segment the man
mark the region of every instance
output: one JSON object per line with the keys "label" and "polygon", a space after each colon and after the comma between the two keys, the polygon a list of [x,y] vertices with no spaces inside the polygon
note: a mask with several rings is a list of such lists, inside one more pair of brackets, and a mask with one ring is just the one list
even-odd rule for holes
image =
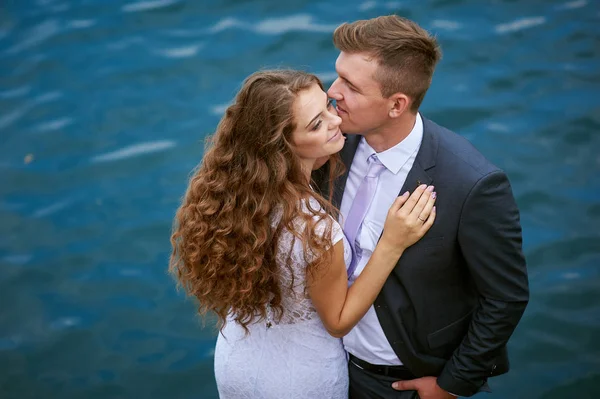
{"label": "man", "polygon": [[[335,101],[347,140],[341,155],[349,171],[336,182],[332,200],[340,209],[340,221],[348,236],[355,236],[351,243],[354,258],[349,277],[352,282],[365,266],[381,234],[387,210],[397,196],[422,184],[435,185],[437,215],[434,225],[422,240],[405,251],[374,304],[364,318],[343,340],[349,354],[350,398],[409,398],[436,399],[469,396],[488,389],[487,378],[508,372],[509,367],[506,345],[525,309],[529,294],[518,209],[505,173],[493,165],[463,138],[423,117],[418,112],[441,54],[436,40],[414,22],[393,15],[340,25],[334,33],[334,44],[341,51],[336,62],[338,77],[327,92]],[[366,202],[372,204],[366,209],[355,200],[359,191],[365,194],[361,184],[373,162],[382,163],[385,167],[376,177],[376,188]],[[356,224],[356,218],[363,219],[357,233],[347,231],[347,224]]]}

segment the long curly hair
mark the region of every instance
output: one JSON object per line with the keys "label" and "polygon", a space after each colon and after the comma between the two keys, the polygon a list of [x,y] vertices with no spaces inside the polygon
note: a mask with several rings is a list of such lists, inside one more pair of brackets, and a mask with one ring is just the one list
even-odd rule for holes
{"label": "long curly hair", "polygon": [[[210,311],[217,314],[221,330],[230,314],[248,332],[247,325],[265,319],[267,304],[271,306],[277,319],[283,316],[281,276],[283,266],[291,272],[291,248],[278,248],[282,232],[287,231],[302,242],[307,266],[306,273],[314,273],[331,260],[330,252],[332,223],[330,215],[336,217],[338,212],[329,201],[312,189],[294,151],[292,135],[297,125],[293,113],[293,105],[299,93],[315,85],[324,86],[315,75],[292,70],[272,70],[254,73],[245,80],[232,105],[228,107],[215,132],[207,141],[207,149],[202,161],[193,173],[185,195],[175,217],[171,239],[173,248],[169,268],[189,296],[196,296],[199,302],[198,312],[203,315]],[[343,167],[337,154],[329,160],[329,199],[332,194],[333,180],[342,173]],[[310,206],[310,197],[317,199],[318,206]],[[280,255],[287,249],[283,260]]]}

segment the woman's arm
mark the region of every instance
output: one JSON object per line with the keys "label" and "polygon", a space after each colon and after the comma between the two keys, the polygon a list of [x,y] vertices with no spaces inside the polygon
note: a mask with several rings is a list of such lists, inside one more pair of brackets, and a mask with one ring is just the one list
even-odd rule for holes
{"label": "woman's arm", "polygon": [[326,329],[333,337],[342,337],[348,333],[365,314],[376,298],[404,250],[419,240],[431,227],[435,218],[435,195],[432,187],[426,191],[427,186],[422,185],[409,197],[406,193],[395,200],[389,211],[385,222],[383,235],[364,269],[352,285],[348,288],[348,279],[344,257],[343,239],[336,243],[329,251],[333,251],[331,264],[308,280],[308,293]]}

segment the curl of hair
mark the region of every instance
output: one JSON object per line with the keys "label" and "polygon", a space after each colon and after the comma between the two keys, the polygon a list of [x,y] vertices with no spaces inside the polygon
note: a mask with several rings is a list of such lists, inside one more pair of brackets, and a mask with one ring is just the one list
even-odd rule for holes
{"label": "curl of hair", "polygon": [[[293,275],[289,250],[283,266],[279,264],[276,255],[282,251],[278,246],[282,232],[288,230],[303,243],[305,258],[310,254],[317,260],[308,265],[306,273],[314,273],[331,260],[331,215],[336,216],[337,212],[328,200],[312,190],[293,149],[292,134],[296,127],[293,115],[293,105],[298,93],[316,84],[323,88],[317,76],[298,71],[278,70],[257,72],[246,79],[233,104],[228,107],[213,136],[207,140],[207,150],[199,167],[193,172],[185,195],[175,217],[171,239],[173,249],[169,268],[189,296],[196,296],[199,302],[198,313],[215,312],[222,330],[229,313],[248,332],[247,325],[266,319],[266,308],[269,303],[277,318],[281,318],[284,310],[282,304],[281,267],[287,267]],[[329,184],[330,198],[333,179],[341,174],[342,164],[337,155],[330,160]],[[313,209],[307,200],[314,196],[320,205],[320,209]],[[317,234],[315,227],[324,222],[325,234]],[[273,225],[274,215],[280,216],[279,223]]]}

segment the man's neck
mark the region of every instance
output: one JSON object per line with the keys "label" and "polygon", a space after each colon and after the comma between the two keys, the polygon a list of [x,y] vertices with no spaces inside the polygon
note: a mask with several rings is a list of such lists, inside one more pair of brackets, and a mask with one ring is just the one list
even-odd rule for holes
{"label": "man's neck", "polygon": [[365,139],[370,146],[378,153],[388,150],[404,140],[411,132],[416,122],[416,114],[406,113],[390,123],[369,132],[364,135]]}

